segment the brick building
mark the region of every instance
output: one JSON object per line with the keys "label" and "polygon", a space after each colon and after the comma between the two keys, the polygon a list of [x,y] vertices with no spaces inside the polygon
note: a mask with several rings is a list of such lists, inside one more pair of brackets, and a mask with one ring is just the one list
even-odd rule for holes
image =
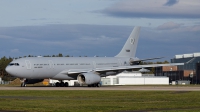
{"label": "brick building", "polygon": [[194,53],[192,54],[187,54],[179,55],[175,55],[175,58],[171,59],[171,63],[184,63],[184,65],[178,66],[159,67],[155,68],[155,75],[158,76],[168,76],[169,78],[170,84],[172,81],[183,80],[188,80],[192,83],[190,84],[199,84],[200,82],[200,53]]}

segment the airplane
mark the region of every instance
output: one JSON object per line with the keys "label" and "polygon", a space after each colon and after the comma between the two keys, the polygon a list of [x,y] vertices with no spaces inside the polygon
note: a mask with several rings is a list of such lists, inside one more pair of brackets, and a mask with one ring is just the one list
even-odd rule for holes
{"label": "airplane", "polygon": [[7,66],[5,70],[11,75],[17,77],[22,78],[23,80],[21,84],[21,87],[25,87],[26,85],[27,84],[39,82],[43,80],[44,79],[55,79],[60,81],[55,84],[56,87],[67,87],[69,83],[65,82],[64,84],[63,80],[78,80],[78,81],[81,85],[85,84],[89,87],[99,87],[100,85],[101,77],[105,76],[112,75],[125,71],[129,71],[134,69],[143,68],[155,67],[162,66],[170,66],[183,65],[183,63],[158,64],[144,65],[139,65],[141,61],[151,60],[155,59],[159,59],[163,57],[156,58],[152,58],[144,59],[141,60],[137,58],[135,58],[136,51],[139,38],[140,27],[136,26],[131,33],[125,44],[119,53],[114,57],[40,57],[30,57],[22,58],[14,60]]}

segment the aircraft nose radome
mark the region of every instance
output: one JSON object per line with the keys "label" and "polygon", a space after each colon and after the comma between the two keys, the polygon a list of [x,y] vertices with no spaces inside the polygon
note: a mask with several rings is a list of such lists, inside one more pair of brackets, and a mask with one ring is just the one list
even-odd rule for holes
{"label": "aircraft nose radome", "polygon": [[10,73],[8,74],[12,75],[14,74],[14,70],[10,67],[6,67],[6,69],[5,69],[7,73]]}
{"label": "aircraft nose radome", "polygon": [[6,67],[6,69],[5,69],[7,73],[11,74],[10,73],[10,70],[11,72],[10,67]]}

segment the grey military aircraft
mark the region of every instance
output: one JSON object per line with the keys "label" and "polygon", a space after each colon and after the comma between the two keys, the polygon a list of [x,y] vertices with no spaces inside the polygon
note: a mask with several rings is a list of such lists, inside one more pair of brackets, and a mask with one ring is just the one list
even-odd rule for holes
{"label": "grey military aircraft", "polygon": [[131,33],[125,44],[119,53],[114,57],[30,57],[22,58],[12,61],[6,68],[6,70],[10,75],[24,79],[21,85],[23,87],[27,86],[26,85],[26,84],[38,82],[48,78],[52,79],[56,79],[60,81],[61,82],[56,83],[56,87],[67,87],[69,83],[65,82],[64,84],[63,80],[77,80],[81,84],[85,84],[89,86],[95,87],[99,87],[100,85],[101,77],[104,76],[116,74],[126,70],[132,70],[138,68],[145,68],[163,66],[168,66],[183,65],[183,63],[160,64],[144,65],[139,65],[141,61],[151,60],[155,59],[159,59],[160,58],[155,58],[143,59],[141,60],[135,57],[139,36],[140,29],[141,28],[136,26]]}

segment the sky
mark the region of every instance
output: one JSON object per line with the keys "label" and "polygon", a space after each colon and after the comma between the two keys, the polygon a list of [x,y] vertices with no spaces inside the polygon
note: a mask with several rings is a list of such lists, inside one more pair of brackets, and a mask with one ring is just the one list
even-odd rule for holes
{"label": "sky", "polygon": [[116,55],[120,51],[130,34],[134,26],[141,26],[140,38],[136,55],[140,59],[166,56],[166,58],[162,60],[168,60],[179,54],[185,54],[197,52],[200,52],[200,6],[200,0],[58,0],[4,0],[0,0],[0,57],[6,56],[7,57],[21,57],[29,55],[37,56],[52,55],[56,55],[60,53],[76,57],[81,56],[87,56],[91,57],[96,56],[104,56],[111,57]]}

